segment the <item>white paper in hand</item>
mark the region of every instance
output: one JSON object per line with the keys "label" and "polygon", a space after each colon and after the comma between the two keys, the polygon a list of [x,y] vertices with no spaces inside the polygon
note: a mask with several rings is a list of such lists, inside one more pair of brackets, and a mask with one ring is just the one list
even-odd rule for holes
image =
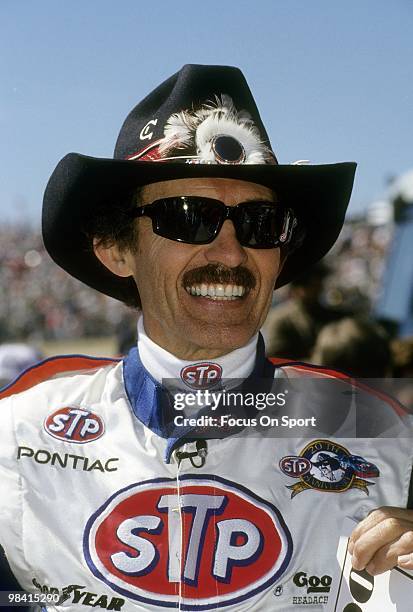
{"label": "white paper in hand", "polygon": [[343,526],[343,534],[340,538],[337,552],[338,570],[333,580],[334,587],[329,598],[326,612],[413,612],[413,572],[408,571],[397,568],[374,577],[369,575],[366,571],[357,571],[352,568],[350,555],[348,551],[348,543],[349,537],[356,524],[353,520],[347,519]]}

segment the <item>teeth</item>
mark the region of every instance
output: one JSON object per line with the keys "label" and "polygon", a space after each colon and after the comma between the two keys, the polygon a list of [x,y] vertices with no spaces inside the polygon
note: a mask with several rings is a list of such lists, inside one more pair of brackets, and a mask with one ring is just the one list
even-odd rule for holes
{"label": "teeth", "polygon": [[233,296],[229,297],[225,296],[209,296],[209,298],[215,301],[232,301],[237,299],[237,298]]}
{"label": "teeth", "polygon": [[187,286],[186,289],[187,293],[193,296],[198,296],[207,297],[214,300],[233,300],[243,296],[246,291],[245,287],[238,285],[227,284],[227,285],[220,284],[210,285],[204,283],[199,285]]}

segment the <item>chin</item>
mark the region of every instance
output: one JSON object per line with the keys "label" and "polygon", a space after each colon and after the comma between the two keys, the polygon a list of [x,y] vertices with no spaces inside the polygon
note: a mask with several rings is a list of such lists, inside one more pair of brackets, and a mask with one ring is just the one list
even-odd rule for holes
{"label": "chin", "polygon": [[220,326],[211,325],[209,329],[205,329],[206,325],[198,334],[194,336],[194,343],[209,353],[216,353],[216,356],[223,355],[246,345],[256,332],[254,328],[249,328],[238,329],[232,326],[227,328]]}

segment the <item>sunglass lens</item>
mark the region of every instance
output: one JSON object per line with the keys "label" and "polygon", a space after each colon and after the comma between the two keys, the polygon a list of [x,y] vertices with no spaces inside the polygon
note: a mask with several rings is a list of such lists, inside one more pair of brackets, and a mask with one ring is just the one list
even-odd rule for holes
{"label": "sunglass lens", "polygon": [[[177,196],[158,200],[148,207],[151,212],[154,232],[166,238],[180,242],[191,244],[206,244],[214,240],[221,228],[225,218],[230,218],[234,223],[238,240],[241,245],[252,248],[273,248],[278,246],[280,242],[280,236],[283,231],[284,213],[283,207],[279,205],[262,201],[246,202],[233,207],[227,207],[220,201],[199,196]],[[228,209],[232,212],[227,215]]]}
{"label": "sunglass lens", "polygon": [[242,245],[254,248],[272,248],[279,245],[279,237],[282,230],[282,224],[283,214],[280,206],[272,204],[267,205],[263,203],[253,202],[239,206],[237,229],[237,236],[239,241]]}
{"label": "sunglass lens", "polygon": [[220,222],[221,214],[220,205],[194,196],[192,197],[186,197],[166,198],[163,200],[159,200],[156,204],[158,208],[155,221],[156,227],[153,229],[159,234],[170,239],[182,242],[196,244],[206,243],[212,240],[215,236]]}

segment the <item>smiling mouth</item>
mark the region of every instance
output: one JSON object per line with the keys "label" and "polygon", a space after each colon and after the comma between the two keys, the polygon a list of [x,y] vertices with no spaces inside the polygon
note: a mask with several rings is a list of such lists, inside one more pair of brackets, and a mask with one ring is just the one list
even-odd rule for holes
{"label": "smiling mouth", "polygon": [[201,284],[197,284],[185,287],[187,293],[194,297],[201,297],[219,301],[232,301],[241,299],[250,290],[241,285],[227,284],[209,284],[203,283]]}

